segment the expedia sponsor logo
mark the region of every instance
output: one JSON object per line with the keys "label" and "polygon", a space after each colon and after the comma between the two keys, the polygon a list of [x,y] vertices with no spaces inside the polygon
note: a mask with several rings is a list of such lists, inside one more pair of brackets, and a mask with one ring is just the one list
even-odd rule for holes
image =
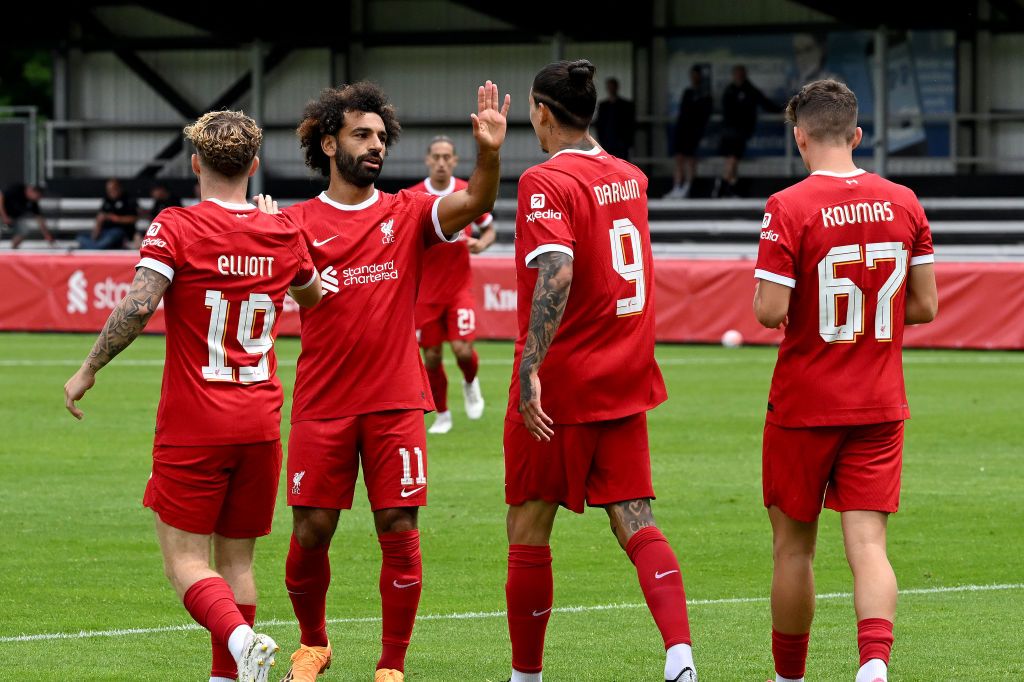
{"label": "expedia sponsor logo", "polygon": [[551,209],[540,211],[535,211],[532,213],[526,215],[526,222],[535,222],[539,219],[552,220],[563,220],[563,213]]}
{"label": "expedia sponsor logo", "polygon": [[781,236],[770,229],[767,230],[762,230],[760,238],[762,240],[767,240],[773,242],[777,242]]}
{"label": "expedia sponsor logo", "polygon": [[894,220],[894,214],[890,202],[860,202],[820,209],[824,227],[838,227],[851,224],[878,222],[890,222]]}
{"label": "expedia sponsor logo", "polygon": [[388,280],[398,280],[399,272],[395,267],[394,259],[386,262],[347,268],[342,273],[342,285],[347,286],[377,283]]}
{"label": "expedia sponsor logo", "polygon": [[153,238],[147,237],[141,243],[141,247],[152,246],[162,248],[167,248],[167,242],[162,239],[157,238]]}

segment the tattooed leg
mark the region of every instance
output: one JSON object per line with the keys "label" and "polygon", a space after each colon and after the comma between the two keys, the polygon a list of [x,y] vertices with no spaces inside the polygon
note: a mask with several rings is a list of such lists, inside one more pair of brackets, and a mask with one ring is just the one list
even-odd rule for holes
{"label": "tattooed leg", "polygon": [[606,506],[612,532],[616,537],[621,547],[625,550],[631,537],[640,530],[647,527],[656,527],[655,521],[649,498],[624,501]]}

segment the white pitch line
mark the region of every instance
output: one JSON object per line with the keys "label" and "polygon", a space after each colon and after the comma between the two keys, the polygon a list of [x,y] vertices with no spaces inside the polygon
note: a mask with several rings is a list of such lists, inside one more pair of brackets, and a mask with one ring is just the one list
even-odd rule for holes
{"label": "white pitch line", "polygon": [[[0,643],[12,643],[57,640],[72,640],[92,638],[107,638],[175,632],[201,630],[199,624],[190,623],[178,625],[149,628],[136,628],[37,634],[0,637]],[[1003,591],[1024,589],[1024,582],[1009,584],[971,585],[903,589],[899,591],[900,596],[980,592]],[[502,618],[506,616],[506,611],[490,611],[417,615],[417,621],[439,621]],[[617,610],[642,609],[648,606],[643,603],[613,603],[600,605],[580,605],[554,608],[552,613],[578,613]],[[686,600],[688,606],[764,603],[769,601],[769,597],[736,597],[730,598]],[[379,617],[351,617],[327,619],[328,624],[376,623],[381,621]],[[295,625],[295,620],[274,619],[257,622],[260,628]],[[852,598],[852,592],[818,594],[816,600],[833,600]]]}

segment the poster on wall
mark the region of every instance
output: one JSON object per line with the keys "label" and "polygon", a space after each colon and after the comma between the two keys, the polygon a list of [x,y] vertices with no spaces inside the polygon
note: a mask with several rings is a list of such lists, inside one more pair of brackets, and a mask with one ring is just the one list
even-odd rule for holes
{"label": "poster on wall", "polygon": [[[875,98],[873,76],[875,64],[874,33],[867,31],[839,31],[835,32],[735,36],[700,36],[668,39],[669,116],[675,121],[683,91],[690,83],[690,69],[697,64],[705,76],[705,87],[710,87],[715,113],[720,115],[723,92],[731,80],[734,65],[744,65],[748,80],[773,103],[783,107],[805,82],[831,77],[844,82],[857,94],[865,137],[858,154],[872,154],[875,128],[869,120],[873,114]],[[946,156],[950,151],[949,123],[938,119],[955,113],[955,33],[951,31],[907,31],[890,33],[888,45],[889,123],[887,148],[890,154],[901,156]],[[768,117],[762,113],[756,130],[747,147],[747,156],[775,156],[784,154],[786,129],[778,116]],[[717,154],[719,130],[714,118],[699,146],[701,155]]]}

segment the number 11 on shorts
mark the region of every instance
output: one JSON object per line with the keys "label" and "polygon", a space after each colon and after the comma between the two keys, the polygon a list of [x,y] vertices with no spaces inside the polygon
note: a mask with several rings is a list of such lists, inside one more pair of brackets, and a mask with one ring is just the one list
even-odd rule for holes
{"label": "number 11 on shorts", "polygon": [[418,485],[425,485],[427,481],[424,471],[424,465],[423,461],[424,457],[421,447],[414,447],[413,450],[416,456],[418,474],[415,479],[412,477],[411,460],[411,455],[408,449],[404,448],[399,448],[399,454],[402,458],[403,470],[403,475],[401,482],[401,486]]}

